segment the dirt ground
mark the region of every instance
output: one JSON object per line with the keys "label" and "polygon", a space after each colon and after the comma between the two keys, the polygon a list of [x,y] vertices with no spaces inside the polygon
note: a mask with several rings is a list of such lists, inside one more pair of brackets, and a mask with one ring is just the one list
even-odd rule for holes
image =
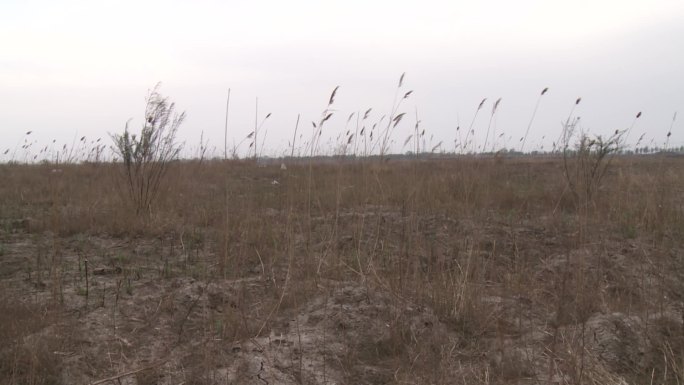
{"label": "dirt ground", "polygon": [[[511,221],[505,209],[483,216],[458,215],[438,209],[409,211],[399,205],[366,203],[361,209],[340,208],[310,216],[315,233],[307,237],[304,222],[288,221],[288,206],[275,204],[251,207],[250,216],[257,223],[278,222],[291,229],[285,242],[268,232],[244,231],[230,240],[245,254],[235,271],[223,272],[221,238],[186,232],[108,235],[102,232],[57,234],[31,216],[2,218],[0,261],[0,384],[544,384],[599,384],[680,383],[684,364],[684,255],[679,240],[647,234],[632,236],[614,227],[592,227],[591,241],[569,247],[566,229],[577,229],[570,216],[523,215]],[[254,244],[276,244],[266,252],[255,249]]]}
{"label": "dirt ground", "polygon": [[[662,310],[644,317],[594,308],[583,326],[563,323],[554,333],[555,311],[539,305],[546,293],[530,293],[530,297],[491,292],[481,297],[485,325],[470,325],[466,331],[441,321],[428,306],[414,303],[368,279],[318,281],[315,288],[300,288],[306,295],[288,295],[293,279],[262,274],[256,267],[250,277],[223,280],[207,278],[212,258],[202,253],[191,255],[163,240],[119,239],[80,236],[56,240],[48,234],[30,235],[18,231],[9,237],[2,260],[2,290],[7,313],[13,314],[8,298],[30,309],[59,308],[59,314],[16,342],[32,352],[42,345],[55,367],[51,369],[54,383],[86,384],[112,377],[108,383],[135,384],[179,384],[183,383],[230,384],[306,384],[465,383],[478,379],[484,383],[491,377],[522,384],[570,382],[555,368],[549,374],[549,341],[555,339],[568,348],[582,348],[586,355],[584,375],[595,383],[625,383],[621,376],[655,367],[662,358],[661,342],[681,340],[681,309],[676,308],[675,298],[681,300],[681,293],[666,293]],[[641,280],[634,259],[639,257],[635,246],[614,244],[616,249],[604,263],[605,274],[615,274],[622,268],[631,282],[612,282],[607,279],[597,297],[637,290]],[[534,279],[543,280],[559,274],[567,260],[560,254],[540,258]],[[434,355],[458,363],[435,378],[429,373]],[[52,242],[61,243],[58,256],[47,252]],[[407,356],[415,367],[398,365]],[[491,323],[499,324],[500,334],[492,331]],[[583,346],[576,346],[580,335],[585,335]],[[53,272],[39,265],[48,266],[53,257]],[[595,265],[589,254],[582,256]],[[473,350],[474,337],[479,347]],[[25,317],[37,316],[29,311]],[[87,259],[88,283],[85,277]]]}

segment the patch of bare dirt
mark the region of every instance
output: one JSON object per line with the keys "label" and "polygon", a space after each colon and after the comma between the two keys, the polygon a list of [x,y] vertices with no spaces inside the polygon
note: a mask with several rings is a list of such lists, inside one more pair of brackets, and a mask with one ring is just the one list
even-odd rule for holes
{"label": "patch of bare dirt", "polygon": [[[9,234],[0,263],[1,285],[6,312],[16,314],[20,329],[0,335],[4,342],[0,354],[11,367],[0,368],[1,373],[38,374],[43,380],[33,383],[208,384],[270,384],[511,383],[524,384],[553,383],[632,384],[669,376],[665,368],[680,367],[684,336],[679,302],[682,294],[665,288],[677,287],[675,270],[641,257],[650,253],[646,247],[606,242],[603,246],[611,252],[598,253],[592,247],[560,253],[556,240],[537,227],[513,228],[501,223],[491,229],[437,216],[414,220],[416,226],[435,247],[416,257],[422,270],[451,269],[448,273],[462,272],[470,258],[484,264],[478,285],[453,286],[450,297],[470,292],[472,300],[461,309],[437,309],[436,302],[411,300],[388,288],[383,281],[364,276],[297,282],[298,277],[285,278],[285,272],[263,271],[258,259],[244,264],[251,273],[240,279],[216,279],[216,256],[198,241],[171,239],[121,239],[81,236],[60,239],[50,235]],[[455,231],[480,232],[480,252],[469,256],[469,245],[449,236]],[[363,247],[356,234],[340,225],[339,248]],[[529,282],[514,283],[508,270],[527,269]],[[410,218],[371,213],[387,223],[411,222]],[[642,311],[648,297],[660,305],[658,311]],[[393,260],[378,260],[376,269],[390,268]],[[509,250],[526,250],[525,260]],[[345,268],[326,261],[322,268]]]}

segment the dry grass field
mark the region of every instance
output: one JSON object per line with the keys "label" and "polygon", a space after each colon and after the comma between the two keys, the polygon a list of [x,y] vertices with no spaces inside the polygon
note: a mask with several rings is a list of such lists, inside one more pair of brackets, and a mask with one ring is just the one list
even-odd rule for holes
{"label": "dry grass field", "polygon": [[144,214],[137,214],[128,197],[118,163],[0,165],[0,384],[617,384],[682,384],[684,373],[684,158],[662,155],[613,158],[600,181],[567,178],[562,157],[508,157],[498,155],[443,158],[334,159],[326,163],[305,161],[265,164],[248,161],[172,161],[156,198]]}

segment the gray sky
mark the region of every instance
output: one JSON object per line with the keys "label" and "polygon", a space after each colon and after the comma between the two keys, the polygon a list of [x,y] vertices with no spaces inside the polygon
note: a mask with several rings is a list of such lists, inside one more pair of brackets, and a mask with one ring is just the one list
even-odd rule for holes
{"label": "gray sky", "polygon": [[[397,152],[414,126],[416,107],[426,133],[426,146],[443,141],[445,150],[453,150],[457,126],[468,127],[482,98],[489,98],[474,124],[478,144],[483,142],[494,100],[503,98],[491,126],[500,135],[494,145],[519,148],[519,140],[525,131],[540,90],[547,86],[526,147],[550,149],[577,97],[583,98],[575,113],[580,116],[583,128],[600,135],[629,127],[638,111],[644,111],[629,137],[633,143],[642,134],[662,147],[675,112],[684,110],[684,4],[681,0],[467,1],[209,1],[37,1],[3,0],[0,4],[0,155],[6,161],[24,141],[28,130],[37,149],[53,141],[71,146],[74,137],[109,140],[108,133],[121,131],[129,117],[133,128],[140,127],[146,92],[161,80],[163,94],[169,96],[189,115],[179,134],[190,151],[199,144],[201,134],[222,152],[225,100],[228,88],[232,88],[229,143],[239,142],[253,129],[255,97],[259,98],[260,117],[272,112],[262,131],[268,130],[264,153],[271,155],[287,152],[298,113],[302,115],[299,144],[311,136],[311,121],[318,120],[334,86],[341,86],[334,106],[339,112],[327,124],[322,144],[342,133],[349,113],[373,108],[369,124],[389,113],[399,77],[405,71],[404,91],[415,90],[399,111],[408,113],[393,135]],[[680,119],[674,122],[670,145],[684,145],[684,129]],[[245,154],[249,142],[244,142],[240,152]]]}

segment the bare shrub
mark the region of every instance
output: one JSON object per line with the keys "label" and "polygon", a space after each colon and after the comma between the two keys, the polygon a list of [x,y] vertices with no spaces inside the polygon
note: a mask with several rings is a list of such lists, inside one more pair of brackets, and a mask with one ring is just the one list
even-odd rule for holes
{"label": "bare shrub", "polygon": [[577,134],[577,138],[573,148],[570,147],[579,123],[579,118],[565,124],[563,135],[563,170],[567,185],[579,205],[584,206],[591,200],[600,187],[614,155],[619,152],[623,132],[616,130],[614,134],[606,138],[600,135],[593,136],[581,130]]}
{"label": "bare shrub", "polygon": [[113,150],[116,152],[123,164],[123,177],[128,188],[128,194],[134,206],[137,215],[150,212],[152,204],[159,192],[161,183],[172,161],[177,158],[184,145],[176,142],[176,132],[185,119],[185,113],[175,114],[175,104],[159,93],[160,84],[157,84],[150,92],[146,100],[145,121],[139,135],[131,134],[127,123],[123,134],[115,134],[111,135],[114,142]]}

